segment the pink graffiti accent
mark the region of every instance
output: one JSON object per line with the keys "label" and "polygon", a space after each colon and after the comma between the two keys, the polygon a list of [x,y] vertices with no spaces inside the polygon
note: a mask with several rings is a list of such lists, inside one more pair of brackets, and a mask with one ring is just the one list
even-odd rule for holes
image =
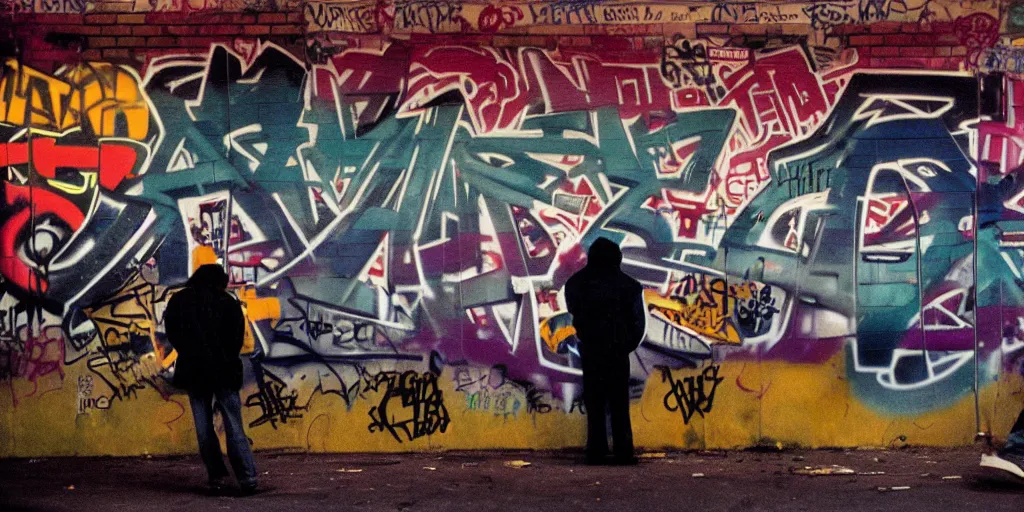
{"label": "pink graffiti accent", "polygon": [[496,32],[504,28],[513,27],[517,22],[524,19],[523,11],[518,6],[503,6],[487,5],[481,12],[478,18],[478,25],[481,32],[491,33]]}
{"label": "pink graffiti accent", "polygon": [[488,48],[442,47],[416,50],[412,56],[407,96],[400,110],[401,113],[413,112],[449,91],[459,91],[466,100],[468,112],[478,134],[518,127],[527,106],[527,97],[514,67],[510,61],[496,50]]}
{"label": "pink graffiti accent", "polygon": [[396,94],[402,92],[402,84],[409,70],[410,53],[407,46],[392,43],[384,52],[356,50],[347,51],[331,59],[330,63],[333,68],[333,75],[329,69],[318,68],[316,78],[317,82],[317,96],[334,101],[333,94],[329,82],[336,79],[338,92],[345,95],[356,94]]}
{"label": "pink graffiti accent", "polygon": [[995,45],[999,38],[999,20],[987,13],[975,13],[956,19],[953,28],[962,45],[966,47],[968,52],[966,60],[969,67],[976,67],[982,51]]}
{"label": "pink graffiti accent", "polygon": [[689,239],[697,239],[697,230],[700,220],[707,214],[713,211],[708,205],[708,193],[701,196],[666,189],[662,189],[662,193],[660,197],[653,196],[647,199],[642,207],[646,209],[650,209],[663,216],[671,225],[675,226],[675,234],[679,237]]}
{"label": "pink graffiti accent", "polygon": [[698,90],[671,91],[661,78],[656,55],[643,53],[624,57],[603,52],[578,52],[574,51],[546,52],[536,49],[523,49],[519,57],[532,104],[543,104],[546,112],[562,112],[612,106],[618,107],[621,119],[643,118],[650,125],[652,112],[665,111],[688,106],[708,105],[706,94]]}
{"label": "pink graffiti accent", "polygon": [[767,142],[772,135],[783,135],[794,138],[809,134],[826,116],[830,106],[821,84],[800,49],[788,49],[758,59],[743,69],[724,78],[723,82],[729,92],[721,102],[721,106],[735,105],[740,115],[740,123],[745,132],[752,136],[748,146],[755,147]]}
{"label": "pink graffiti accent", "polygon": [[978,158],[981,163],[990,165],[979,165],[982,180],[987,179],[994,169],[999,175],[1005,175],[1015,171],[1024,163],[1024,138],[1020,134],[1024,133],[1024,82],[1017,80],[1012,80],[1013,87],[1006,90],[1012,91],[1012,97],[1007,98],[1007,109],[1011,111],[1013,115],[1007,117],[1007,121],[982,121],[978,123]]}
{"label": "pink graffiti accent", "polygon": [[[20,397],[25,398],[34,397],[39,390],[39,379],[52,374],[56,374],[62,384],[64,377],[63,366],[65,345],[60,325],[43,327],[38,335],[31,334],[28,326],[23,326],[17,330],[17,338],[23,345],[23,352],[10,354],[14,378],[23,378],[32,384],[32,390]],[[18,393],[12,393],[14,405],[18,405],[19,397]],[[54,390],[49,388],[44,393]]]}

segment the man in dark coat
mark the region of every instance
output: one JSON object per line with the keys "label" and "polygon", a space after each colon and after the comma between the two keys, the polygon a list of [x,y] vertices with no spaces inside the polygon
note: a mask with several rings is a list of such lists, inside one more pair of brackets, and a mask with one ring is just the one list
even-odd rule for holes
{"label": "man in dark coat", "polygon": [[239,354],[244,341],[245,321],[239,302],[227,292],[228,277],[221,265],[209,264],[197,269],[184,288],[173,295],[166,309],[164,320],[168,340],[178,353],[173,383],[188,392],[196,428],[200,454],[208,472],[210,486],[215,489],[221,489],[228,474],[213,423],[214,399],[221,413],[227,436],[228,455],[236,478],[243,492],[247,494],[254,492],[257,486],[256,469],[249,443],[243,428],[239,392],[242,382],[242,365]]}
{"label": "man in dark coat", "polygon": [[606,427],[606,402],[610,408],[615,461],[621,464],[635,464],[629,409],[629,355],[641,343],[646,327],[646,315],[643,299],[643,288],[638,282],[620,270],[622,254],[617,244],[605,238],[599,238],[590,246],[587,266],[570,278],[566,286],[566,302],[576,330],[583,370],[583,391],[588,427],[586,454],[588,464],[601,464],[608,454]]}

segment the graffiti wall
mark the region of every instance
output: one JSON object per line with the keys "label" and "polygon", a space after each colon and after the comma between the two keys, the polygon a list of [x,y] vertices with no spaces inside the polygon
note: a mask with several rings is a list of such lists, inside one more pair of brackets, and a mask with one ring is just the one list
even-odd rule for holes
{"label": "graffiti wall", "polygon": [[177,354],[166,338],[162,316],[168,300],[200,264],[222,263],[246,315],[244,414],[255,449],[339,451],[565,447],[582,445],[585,435],[579,345],[564,301],[564,283],[586,263],[586,249],[600,236],[622,246],[625,271],[645,285],[646,337],[631,359],[632,417],[638,445],[652,447],[957,445],[969,443],[979,428],[1002,436],[1020,408],[1024,310],[1024,183],[1017,183],[1024,156],[1024,99],[1015,29],[1000,1],[718,3],[387,1],[67,1],[13,1],[0,34],[0,170],[0,456],[178,453],[195,449],[186,395],[171,385]]}

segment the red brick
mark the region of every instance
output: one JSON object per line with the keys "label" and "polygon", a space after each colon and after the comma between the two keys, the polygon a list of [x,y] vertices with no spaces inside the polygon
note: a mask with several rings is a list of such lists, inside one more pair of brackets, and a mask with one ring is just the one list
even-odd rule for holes
{"label": "red brick", "polygon": [[228,35],[236,35],[240,34],[242,30],[241,27],[233,25],[206,25],[201,27],[199,33],[205,36]]}
{"label": "red brick", "polygon": [[162,36],[160,37],[151,37],[146,40],[147,47],[168,47],[176,45],[176,38],[167,36]]}
{"label": "red brick", "polygon": [[233,22],[233,15],[224,13],[195,13],[187,17],[186,23],[198,25],[207,25],[230,24]]}
{"label": "red brick", "polygon": [[872,47],[871,55],[875,57],[894,57],[899,56],[899,47],[883,46]]}
{"label": "red brick", "polygon": [[920,25],[916,23],[901,23],[901,31],[905,33],[917,33],[921,31]]}
{"label": "red brick", "polygon": [[964,47],[953,47],[952,50],[951,55],[955,57],[959,57],[966,56],[967,54],[967,49]]}
{"label": "red brick", "polygon": [[932,47],[901,47],[899,50],[900,55],[906,57],[932,57],[935,53],[935,49]]}
{"label": "red brick", "polygon": [[936,47],[934,51],[936,56],[943,57],[948,57],[952,55],[952,48],[948,47]]}
{"label": "red brick", "polygon": [[89,37],[88,40],[88,46],[91,48],[104,48],[116,46],[117,43],[115,37]]}
{"label": "red brick", "polygon": [[930,41],[926,41],[923,34],[896,34],[894,35],[888,35],[884,36],[884,44],[888,46],[904,46],[923,45],[930,44]]}
{"label": "red brick", "polygon": [[167,33],[173,35],[186,36],[193,35],[197,35],[201,27],[195,26],[189,26],[185,25],[181,26],[176,26],[172,25],[164,27]]}
{"label": "red brick", "polygon": [[131,35],[132,31],[130,26],[122,25],[107,25],[102,27],[102,34],[112,36],[124,36]]}
{"label": "red brick", "polygon": [[955,34],[949,33],[945,33],[934,36],[934,40],[937,44],[942,45],[946,45],[955,46],[960,45],[960,38]]}
{"label": "red brick", "polygon": [[290,23],[303,22],[304,20],[303,13],[299,12],[293,13],[287,13],[287,22]]}
{"label": "red brick", "polygon": [[272,34],[279,35],[295,35],[303,33],[302,27],[298,26],[290,25],[278,25],[272,27]]}
{"label": "red brick", "polygon": [[244,25],[257,23],[257,16],[252,14],[236,14],[232,16],[232,23],[236,24],[240,24]]}
{"label": "red brick", "polygon": [[269,34],[271,30],[269,26],[263,25],[247,25],[243,27],[243,34],[248,35],[265,35]]}
{"label": "red brick", "polygon": [[943,21],[945,22],[936,22],[930,23],[930,28],[932,32],[937,33],[951,33],[954,31],[953,22]]}
{"label": "red brick", "polygon": [[91,49],[85,51],[81,53],[82,59],[89,61],[93,61],[98,60],[102,58],[102,52],[97,49]]}
{"label": "red brick", "polygon": [[105,59],[118,58],[123,59],[130,58],[131,52],[127,49],[105,49],[103,52],[103,58]]}
{"label": "red brick", "polygon": [[117,23],[124,24],[142,24],[146,23],[146,14],[121,14],[117,16]]}
{"label": "red brick", "polygon": [[140,26],[132,27],[132,34],[138,36],[160,36],[163,32],[163,27],[151,25],[146,25],[144,26]]}
{"label": "red brick", "polygon": [[217,43],[230,42],[230,37],[179,37],[177,40],[177,46],[190,47],[207,48],[213,44]]}
{"label": "red brick", "polygon": [[869,29],[871,33],[880,34],[891,34],[900,32],[901,23],[897,22],[883,21],[885,22],[877,22],[870,25]]}
{"label": "red brick", "polygon": [[867,46],[882,45],[884,42],[884,37],[879,35],[856,35],[851,37],[849,42],[851,46]]}
{"label": "red brick", "polygon": [[867,33],[869,30],[869,26],[862,24],[847,24],[843,25],[834,26],[830,34],[837,35],[850,35]]}
{"label": "red brick", "polygon": [[264,13],[258,15],[258,23],[265,24],[273,24],[275,23],[282,24],[287,22],[287,18],[286,14],[282,13]]}
{"label": "red brick", "polygon": [[118,37],[117,40],[117,45],[121,47],[130,47],[145,46],[145,38],[139,37]]}
{"label": "red brick", "polygon": [[189,18],[188,14],[172,12],[159,12],[155,13],[148,13],[146,16],[146,21],[148,24],[159,25],[165,25],[184,24],[188,23]]}
{"label": "red brick", "polygon": [[112,14],[94,14],[90,15],[85,15],[85,23],[96,24],[111,24],[117,22],[117,16]]}

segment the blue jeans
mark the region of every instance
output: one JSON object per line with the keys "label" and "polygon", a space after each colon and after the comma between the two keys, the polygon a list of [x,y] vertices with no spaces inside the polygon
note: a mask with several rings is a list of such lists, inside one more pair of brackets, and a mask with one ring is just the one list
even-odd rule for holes
{"label": "blue jeans", "polygon": [[1000,453],[1008,453],[1020,456],[1024,456],[1024,411],[1022,411],[1018,417],[1009,434],[1006,443]]}
{"label": "blue jeans", "polygon": [[210,481],[225,478],[229,475],[224,463],[219,441],[213,424],[214,402],[215,397],[217,407],[221,412],[227,436],[227,446],[228,454],[236,479],[241,487],[255,487],[257,483],[255,464],[248,440],[244,432],[241,414],[241,404],[238,392],[226,388],[214,391],[189,392],[190,403],[195,423],[200,455],[206,467]]}

